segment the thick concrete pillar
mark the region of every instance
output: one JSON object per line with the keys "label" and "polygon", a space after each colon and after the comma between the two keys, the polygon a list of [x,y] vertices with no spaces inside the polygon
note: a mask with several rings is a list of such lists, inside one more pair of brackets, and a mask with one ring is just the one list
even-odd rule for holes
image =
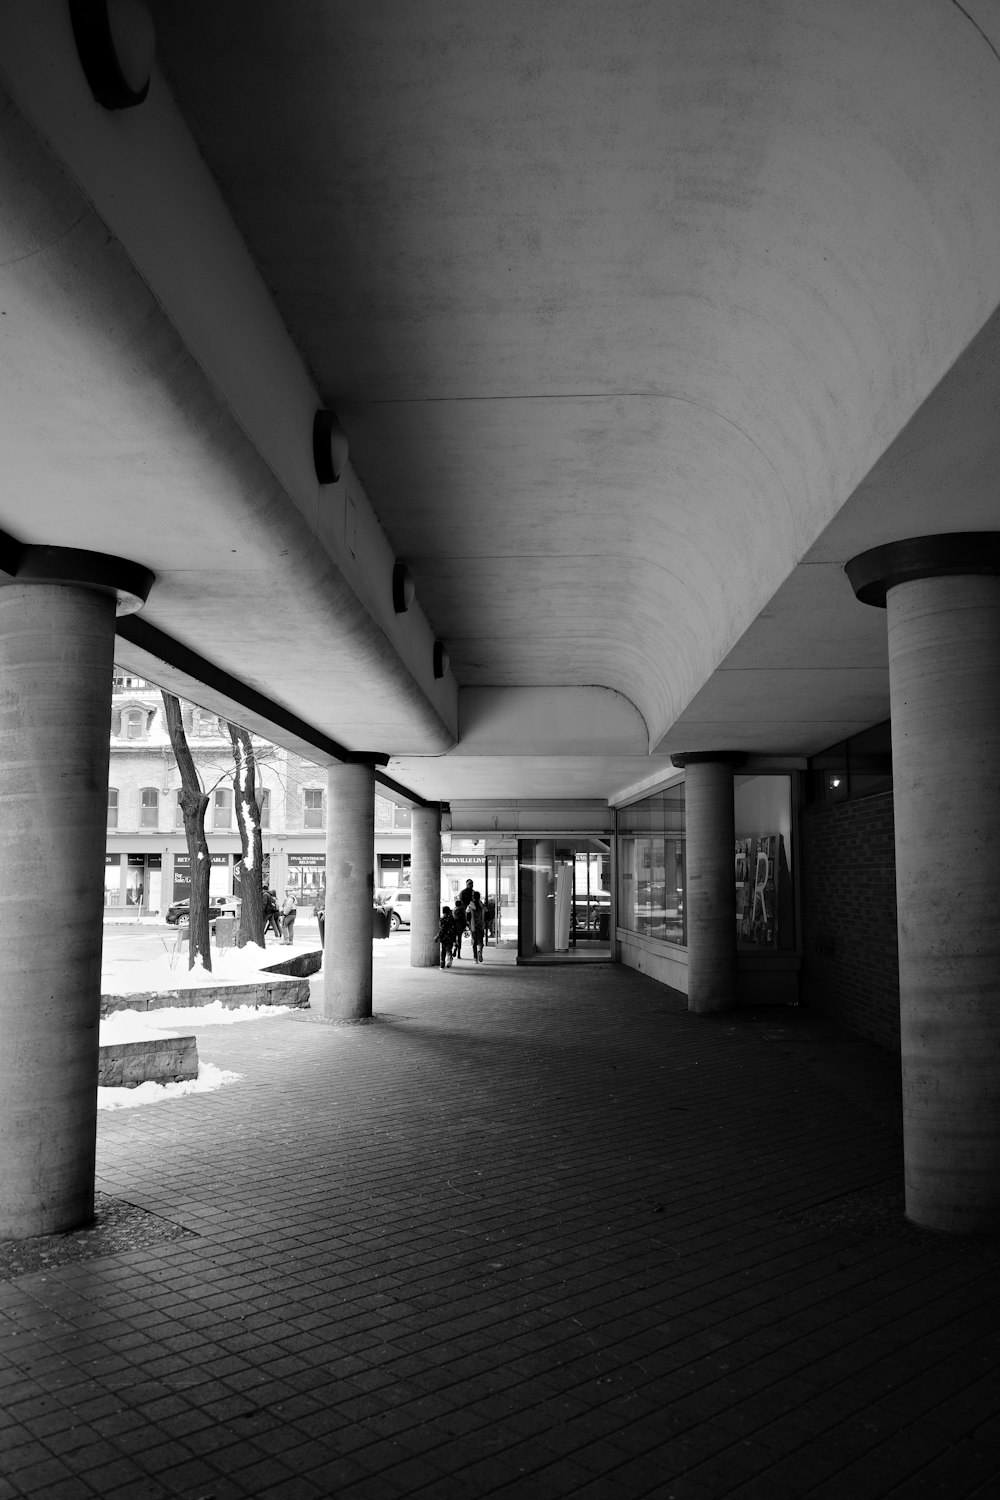
{"label": "thick concrete pillar", "polygon": [[536,953],[551,953],[555,951],[555,845],[553,840],[537,840],[535,844],[534,863],[534,941]]}
{"label": "thick concrete pillar", "polygon": [[728,1010],[737,1004],[737,964],[735,882],[735,826],[733,769],[745,761],[745,755],[733,752],[704,752],[672,756],[673,764],[685,770],[686,890],[689,1011],[700,1014]]}
{"label": "thick concrete pillar", "polygon": [[326,901],[322,1019],[329,1021],[347,1021],[369,1018],[372,1014],[372,963],[374,872],[374,765],[364,763],[330,765],[328,772],[328,803],[326,861],[327,896]]}
{"label": "thick concrete pillar", "polygon": [[906,1216],[924,1227],[955,1233],[997,1232],[1000,1220],[1000,532],[920,537],[870,551],[848,563],[847,574],[863,602],[887,606],[894,790]]}
{"label": "thick concrete pillar", "polygon": [[[103,897],[112,678],[117,590],[107,580],[116,570],[140,578],[143,598],[153,577],[118,560],[60,549],[25,547],[1,561],[15,581],[0,588],[0,1147],[0,1238],[23,1238],[81,1227],[93,1219]],[[139,607],[140,597],[122,595],[124,608]]]}
{"label": "thick concrete pillar", "polygon": [[413,808],[411,818],[411,909],[410,964],[415,967],[436,967],[439,961],[438,947],[435,938],[441,916],[441,816],[439,807]]}

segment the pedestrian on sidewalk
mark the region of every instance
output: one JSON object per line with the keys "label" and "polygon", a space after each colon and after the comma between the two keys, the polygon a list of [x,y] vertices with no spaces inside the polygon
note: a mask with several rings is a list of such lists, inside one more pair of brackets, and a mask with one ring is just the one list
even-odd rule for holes
{"label": "pedestrian on sidewalk", "polygon": [[466,908],[466,920],[472,945],[474,962],[482,964],[485,933],[485,910],[482,902],[481,895],[478,891],[473,891],[471,899]]}
{"label": "pedestrian on sidewalk", "polygon": [[281,938],[281,929],[279,917],[279,911],[276,894],[273,888],[266,888],[263,893],[264,936],[266,941],[267,934],[272,931],[276,937]]}
{"label": "pedestrian on sidewalk", "polygon": [[466,929],[466,922],[465,907],[460,898],[456,901],[453,910],[454,935],[453,956],[457,958],[461,958],[462,939]]}
{"label": "pedestrian on sidewalk", "polygon": [[288,892],[281,907],[281,930],[282,942],[287,945],[292,945],[293,941],[294,924],[297,916],[297,906],[292,893]]}
{"label": "pedestrian on sidewalk", "polygon": [[454,917],[451,908],[445,905],[442,910],[442,914],[435,940],[439,947],[439,963],[441,969],[451,966],[455,935]]}

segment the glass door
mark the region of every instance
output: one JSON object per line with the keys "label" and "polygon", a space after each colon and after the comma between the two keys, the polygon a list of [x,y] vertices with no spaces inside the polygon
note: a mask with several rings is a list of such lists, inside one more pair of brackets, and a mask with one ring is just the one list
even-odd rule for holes
{"label": "glass door", "polygon": [[518,840],[519,906],[518,954],[521,962],[611,957],[611,857],[609,844],[604,839],[576,835]]}

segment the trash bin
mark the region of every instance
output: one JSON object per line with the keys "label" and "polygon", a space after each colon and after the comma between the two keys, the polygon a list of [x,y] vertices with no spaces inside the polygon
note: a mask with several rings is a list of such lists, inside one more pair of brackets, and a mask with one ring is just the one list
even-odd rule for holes
{"label": "trash bin", "polygon": [[598,937],[600,941],[605,942],[610,941],[610,912],[602,911],[598,914]]}
{"label": "trash bin", "polygon": [[374,939],[385,939],[389,937],[390,924],[389,913],[380,907],[373,907],[372,920],[372,934]]}
{"label": "trash bin", "polygon": [[217,948],[222,949],[233,947],[236,939],[236,919],[232,917],[220,917],[214,922],[213,929]]}

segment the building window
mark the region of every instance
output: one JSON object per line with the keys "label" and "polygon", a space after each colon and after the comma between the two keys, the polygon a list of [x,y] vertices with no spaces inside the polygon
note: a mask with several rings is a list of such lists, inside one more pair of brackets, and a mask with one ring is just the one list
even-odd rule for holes
{"label": "building window", "polygon": [[891,724],[888,720],[836,744],[808,760],[807,796],[809,803],[836,803],[892,791]]}
{"label": "building window", "polygon": [[174,817],[174,827],[178,829],[183,828],[184,824],[183,809],[181,803],[182,793],[182,789],[178,788],[175,794]]}
{"label": "building window", "polygon": [[126,711],[123,715],[124,736],[129,739],[139,739],[143,737],[145,728],[145,714],[142,710],[135,709]]}
{"label": "building window", "polygon": [[304,789],[304,810],[303,827],[308,828],[324,828],[324,794],[322,789]]}
{"label": "building window", "polygon": [[258,792],[260,819],[260,826],[262,830],[270,828],[271,793],[269,789],[263,789]]}
{"label": "building window", "polygon": [[109,787],[108,792],[107,817],[107,827],[110,829],[117,828],[118,822],[119,793],[117,788]]}
{"label": "building window", "polygon": [[147,828],[154,828],[158,827],[159,805],[159,794],[156,788],[143,788],[141,794],[140,827]]}
{"label": "building window", "polygon": [[685,791],[683,782],[621,809],[618,816],[618,926],[664,942],[682,945],[686,942]]}
{"label": "building window", "polygon": [[226,830],[232,828],[233,812],[233,793],[230,788],[220,787],[215,790],[214,799],[214,829],[219,830]]}

